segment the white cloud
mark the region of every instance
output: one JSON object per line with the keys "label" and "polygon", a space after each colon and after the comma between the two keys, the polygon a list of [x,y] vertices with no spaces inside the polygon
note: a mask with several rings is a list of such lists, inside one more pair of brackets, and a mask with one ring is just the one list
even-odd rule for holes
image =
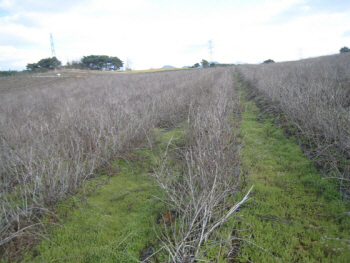
{"label": "white cloud", "polygon": [[[23,69],[27,63],[31,63],[51,55],[49,35],[53,33],[57,57],[65,63],[70,60],[93,54],[116,56],[125,61],[130,56],[134,69],[154,67],[161,67],[166,64],[176,66],[192,65],[202,59],[210,59],[207,43],[209,39],[213,39],[214,47],[213,60],[225,63],[239,61],[255,63],[271,58],[277,61],[298,59],[300,47],[304,57],[322,55],[338,51],[343,42],[350,20],[348,11],[340,12],[338,7],[328,14],[319,5],[316,13],[313,2],[303,0],[242,2],[237,0],[233,1],[212,1],[186,0],[171,1],[139,0],[123,1],[117,0],[65,1],[45,1],[33,0],[34,5],[30,7],[22,1],[0,1],[0,6],[7,10],[8,15],[0,18],[0,50],[5,46],[12,46],[23,58],[9,56],[6,52],[1,54],[7,58],[0,61],[0,67]],[[23,6],[16,11],[18,4]]]}
{"label": "white cloud", "polygon": [[26,65],[32,61],[38,61],[43,58],[42,55],[42,51],[37,49],[31,49],[29,53],[28,50],[24,49],[19,49],[9,46],[1,46],[0,51],[0,70],[16,70],[19,68],[25,68]]}
{"label": "white cloud", "polygon": [[342,37],[346,38],[349,37],[350,37],[350,30],[345,30],[347,31],[343,32]]}
{"label": "white cloud", "polygon": [[0,3],[0,8],[6,11],[11,14],[16,13],[59,13],[66,12],[72,9],[85,5],[89,5],[91,1],[87,0],[73,0],[75,1],[69,0],[2,0]]}
{"label": "white cloud", "polygon": [[302,6],[301,9],[303,11],[308,11],[310,8],[310,6]]}
{"label": "white cloud", "polygon": [[108,13],[116,14],[120,14],[130,12],[137,10],[142,10],[146,8],[154,6],[150,1],[144,0],[127,0],[129,1],[121,0],[91,0],[93,1],[89,4],[80,6],[79,11],[85,13],[92,14],[101,12],[105,14]]}

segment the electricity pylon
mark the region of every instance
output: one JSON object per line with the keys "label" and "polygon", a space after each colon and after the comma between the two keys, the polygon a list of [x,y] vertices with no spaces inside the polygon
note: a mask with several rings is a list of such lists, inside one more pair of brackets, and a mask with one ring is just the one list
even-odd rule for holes
{"label": "electricity pylon", "polygon": [[51,53],[52,57],[56,57],[56,55],[54,45],[52,33],[50,33],[50,37],[51,47]]}
{"label": "electricity pylon", "polygon": [[209,62],[213,63],[212,54],[213,53],[212,48],[213,50],[212,40],[209,40],[208,43],[208,47],[210,55],[211,61]]}

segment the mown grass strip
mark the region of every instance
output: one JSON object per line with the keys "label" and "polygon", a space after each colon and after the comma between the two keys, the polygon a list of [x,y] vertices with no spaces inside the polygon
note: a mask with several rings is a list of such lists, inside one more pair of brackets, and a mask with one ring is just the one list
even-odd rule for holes
{"label": "mown grass strip", "polygon": [[[110,178],[106,184],[102,184],[89,196],[79,195],[67,200],[57,207],[59,215],[67,214],[63,220],[65,226],[51,229],[50,239],[40,243],[26,255],[23,262],[134,262],[141,259],[143,250],[147,249],[158,241],[155,230],[157,226],[157,218],[163,212],[164,204],[153,196],[161,198],[163,193],[152,178],[150,174],[157,165],[157,159],[167,146],[168,140],[172,137],[174,142],[181,139],[181,131],[175,129],[167,132],[157,131],[152,135],[155,146],[153,150],[149,149],[134,150],[122,158],[118,158],[114,163],[116,174]],[[94,184],[85,184],[86,189]],[[105,174],[104,179],[108,179]]]}
{"label": "mown grass strip", "polygon": [[303,153],[294,138],[285,138],[283,130],[273,125],[270,116],[257,117],[260,112],[253,102],[244,102],[246,108],[242,115],[242,131],[244,147],[241,151],[243,157],[250,170],[251,184],[255,184],[255,191],[252,196],[255,201],[246,205],[242,212],[246,221],[250,223],[251,228],[241,233],[248,234],[251,230],[251,239],[242,246],[240,262],[350,262],[350,244],[349,240],[350,226],[349,203],[342,201],[339,192],[332,187],[334,182],[327,180],[322,180],[322,176]]}

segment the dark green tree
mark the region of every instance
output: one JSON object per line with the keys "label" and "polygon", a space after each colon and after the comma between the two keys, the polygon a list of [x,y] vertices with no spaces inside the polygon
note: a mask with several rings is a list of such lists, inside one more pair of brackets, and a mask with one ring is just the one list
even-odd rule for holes
{"label": "dark green tree", "polygon": [[215,67],[216,65],[216,64],[212,62],[211,64],[210,62],[210,67]]}
{"label": "dark green tree", "polygon": [[49,58],[41,59],[38,63],[38,64],[40,68],[53,69],[58,67],[61,66],[62,63],[55,57],[51,57],[53,58]]}
{"label": "dark green tree", "polygon": [[61,61],[60,61],[55,57],[51,57],[53,58],[49,58],[41,59],[39,62],[35,63],[30,63],[26,65],[27,70],[34,71],[39,69],[42,70],[53,69],[58,67],[61,66]]}
{"label": "dark green tree", "polygon": [[33,71],[34,71],[34,70],[39,68],[39,64],[37,63],[28,63],[26,67],[28,69],[26,70]]}
{"label": "dark green tree", "polygon": [[201,63],[203,68],[209,67],[209,62],[206,60],[202,59]]}
{"label": "dark green tree", "polygon": [[83,67],[88,68],[94,70],[105,70],[103,69],[117,70],[123,67],[123,62],[117,57],[111,57],[104,55],[92,55],[88,56],[84,56],[81,61]]}
{"label": "dark green tree", "polygon": [[275,61],[271,59],[267,59],[269,60],[265,60],[263,63],[267,64],[270,63],[275,63]]}
{"label": "dark green tree", "polygon": [[345,53],[350,52],[350,49],[347,47],[345,46],[340,49],[340,53]]}
{"label": "dark green tree", "polygon": [[200,66],[200,64],[199,63],[195,63],[193,67],[195,68],[199,68]]}

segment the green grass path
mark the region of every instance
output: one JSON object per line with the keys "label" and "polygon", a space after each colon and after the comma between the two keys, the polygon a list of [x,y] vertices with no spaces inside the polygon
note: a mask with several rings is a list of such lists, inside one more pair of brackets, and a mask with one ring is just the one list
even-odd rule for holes
{"label": "green grass path", "polygon": [[[244,138],[243,142],[244,146],[241,152],[246,164],[249,168],[251,184],[256,186],[251,200],[242,211],[245,220],[250,225],[250,229],[241,232],[247,234],[252,233],[250,240],[254,245],[245,242],[242,248],[242,262],[266,262],[350,262],[350,216],[345,213],[350,212],[349,203],[340,201],[339,194],[332,186],[334,182],[323,180],[321,176],[303,153],[293,138],[286,138],[282,130],[273,125],[270,118],[258,118],[259,110],[253,102],[245,102],[246,109],[242,114],[242,134]],[[267,252],[260,248],[264,248]]]}

